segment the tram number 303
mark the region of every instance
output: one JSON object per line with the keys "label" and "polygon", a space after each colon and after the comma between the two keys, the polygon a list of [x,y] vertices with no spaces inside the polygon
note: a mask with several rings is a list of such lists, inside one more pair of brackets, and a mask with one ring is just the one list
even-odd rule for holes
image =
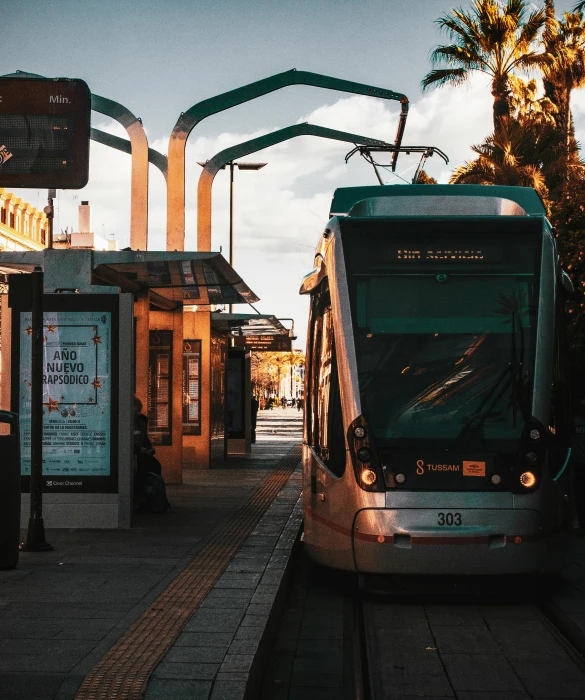
{"label": "tram number 303", "polygon": [[438,517],[437,524],[440,526],[460,526],[462,523],[462,518],[460,513],[456,512],[439,512]]}

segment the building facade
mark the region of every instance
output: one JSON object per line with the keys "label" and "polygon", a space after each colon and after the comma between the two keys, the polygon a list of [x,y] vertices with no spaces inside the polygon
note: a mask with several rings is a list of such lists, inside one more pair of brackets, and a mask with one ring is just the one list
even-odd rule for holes
{"label": "building facade", "polygon": [[48,220],[44,212],[37,209],[13,193],[9,192],[3,188],[0,188],[0,250],[13,251],[38,251],[46,247],[49,227]]}

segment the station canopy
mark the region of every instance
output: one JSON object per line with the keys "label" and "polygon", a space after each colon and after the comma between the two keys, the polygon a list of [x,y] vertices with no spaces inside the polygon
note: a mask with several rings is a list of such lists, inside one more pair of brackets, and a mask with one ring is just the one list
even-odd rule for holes
{"label": "station canopy", "polygon": [[[179,305],[192,306],[207,306],[221,304],[248,304],[259,299],[219,252],[114,251],[108,252],[92,251],[91,283],[95,285],[109,285],[119,287],[126,292],[137,293],[143,290],[150,290],[150,301],[154,306],[170,309]],[[44,250],[37,253],[0,253],[0,272],[32,272],[35,266],[44,267]],[[69,251],[58,251],[65,257]],[[45,251],[55,256],[57,251]]]}
{"label": "station canopy", "polygon": [[219,313],[211,313],[212,327],[219,331],[232,334],[235,346],[258,352],[290,352],[292,348],[291,332],[283,326],[279,319],[272,315]]}
{"label": "station canopy", "polygon": [[257,336],[284,335],[288,337],[289,332],[274,315],[247,314],[222,313],[214,312],[211,317],[212,325],[218,330],[225,332],[229,332],[233,335],[238,337]]}

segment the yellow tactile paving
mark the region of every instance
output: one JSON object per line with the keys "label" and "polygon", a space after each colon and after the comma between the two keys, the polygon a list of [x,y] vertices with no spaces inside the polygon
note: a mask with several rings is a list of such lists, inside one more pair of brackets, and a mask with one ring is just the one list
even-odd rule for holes
{"label": "yellow tactile paving", "polygon": [[105,700],[116,699],[139,700],[143,697],[148,679],[157,664],[167,652],[185,624],[221,575],[232,558],[253,530],[264,512],[287,481],[300,459],[300,447],[295,447],[279,461],[276,469],[241,508],[231,516],[224,528],[210,540],[188,565],[119,639],[86,676],[75,696],[76,700]]}

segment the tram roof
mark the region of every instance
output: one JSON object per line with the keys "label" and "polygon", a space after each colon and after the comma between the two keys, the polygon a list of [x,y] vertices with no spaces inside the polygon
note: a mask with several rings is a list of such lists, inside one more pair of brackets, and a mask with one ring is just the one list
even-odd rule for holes
{"label": "tram roof", "polygon": [[[390,185],[340,188],[335,191],[331,206],[330,216],[405,216],[437,214],[452,215],[494,215],[503,214],[537,216],[546,216],[545,208],[538,194],[533,188],[493,185]],[[452,208],[443,199],[457,197],[461,205]],[[439,204],[438,197],[443,200],[443,206],[429,208],[429,204]],[[409,198],[409,206],[405,206],[406,200],[391,202],[396,198]],[[421,198],[420,204],[413,202],[413,198]],[[467,201],[467,208],[464,198],[474,198]],[[422,198],[426,199],[424,207]]]}

